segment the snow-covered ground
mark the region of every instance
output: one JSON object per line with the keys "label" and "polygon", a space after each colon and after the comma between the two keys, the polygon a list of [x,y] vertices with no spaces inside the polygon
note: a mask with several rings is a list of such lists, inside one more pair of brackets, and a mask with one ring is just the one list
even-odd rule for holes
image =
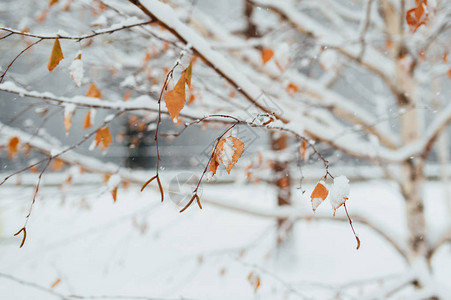
{"label": "snow-covered ground", "polygon": [[[42,189],[27,227],[28,236],[24,247],[19,249],[20,237],[13,237],[14,233],[22,227],[31,201],[33,187],[9,185],[0,187],[0,219],[1,223],[0,256],[0,299],[81,299],[210,299],[358,299],[401,278],[407,267],[401,257],[380,237],[362,224],[354,223],[362,243],[359,250],[355,250],[355,241],[348,223],[314,220],[297,222],[292,240],[282,247],[277,249],[275,220],[228,210],[205,203],[203,211],[193,206],[180,215],[178,207],[168,198],[161,204],[159,193],[151,188],[140,194],[138,186],[129,186],[127,190],[120,189],[115,204],[106,188],[86,184],[65,187],[47,186]],[[402,203],[395,186],[382,180],[362,183],[351,183],[350,200],[346,203],[350,213],[364,213],[388,227],[394,238],[405,233]],[[270,208],[274,205],[275,192],[272,187],[263,185],[251,186],[232,184],[204,185],[202,197],[242,203],[247,206]],[[449,219],[441,184],[431,181],[426,188],[429,229],[434,232],[441,230]],[[444,285],[451,284],[451,248],[444,245],[433,260],[436,279]],[[294,196],[298,209],[311,211],[308,195],[314,187],[309,185],[305,194],[295,189]],[[330,205],[324,202],[318,210],[332,213]],[[261,285],[255,290],[257,278]],[[22,283],[8,277],[20,279]]]}

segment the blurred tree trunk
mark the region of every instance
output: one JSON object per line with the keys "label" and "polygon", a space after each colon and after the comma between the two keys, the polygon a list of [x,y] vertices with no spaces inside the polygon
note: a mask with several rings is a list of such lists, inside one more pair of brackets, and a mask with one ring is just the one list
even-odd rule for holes
{"label": "blurred tree trunk", "polygon": [[[271,146],[273,151],[279,152],[274,161],[273,172],[273,176],[277,191],[277,202],[278,206],[282,206],[291,205],[291,179],[289,167],[289,163],[286,159],[286,155],[282,152],[288,147],[289,140],[287,134],[273,133],[271,135]],[[290,221],[284,218],[277,219],[278,233],[277,241],[279,244],[285,241],[291,235],[292,225]]]}
{"label": "blurred tree trunk", "polygon": [[254,8],[254,7],[253,3],[249,0],[243,0],[245,1],[244,6],[244,13],[247,25],[246,29],[245,30],[245,34],[247,38],[257,37],[258,36],[258,32],[257,28],[255,24],[252,20],[252,16]]}
{"label": "blurred tree trunk", "polygon": [[[422,134],[422,124],[417,107],[416,90],[417,83],[415,81],[413,76],[416,62],[414,61],[410,64],[403,60],[410,56],[404,42],[404,30],[405,2],[402,0],[400,9],[395,8],[392,2],[385,0],[381,3],[387,31],[393,42],[391,53],[395,66],[395,74],[393,91],[397,100],[400,111],[400,134],[403,147],[421,138]],[[428,247],[426,232],[426,227],[423,195],[424,183],[424,157],[412,157],[401,163],[401,168],[400,189],[405,201],[406,216],[408,235],[408,242],[407,257],[410,264],[416,263],[419,259],[427,257]]]}

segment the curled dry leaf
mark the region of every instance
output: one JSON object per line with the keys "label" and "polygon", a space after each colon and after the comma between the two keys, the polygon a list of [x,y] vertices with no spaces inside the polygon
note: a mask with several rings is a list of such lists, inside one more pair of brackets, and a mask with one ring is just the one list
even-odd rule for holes
{"label": "curled dry leaf", "polygon": [[229,174],[231,170],[242,154],[244,150],[244,143],[237,138],[232,136],[228,136],[228,137],[221,139],[218,143],[216,147],[216,153],[217,157],[224,167]]}
{"label": "curled dry leaf", "polygon": [[21,228],[18,232],[14,234],[14,236],[18,236],[21,232],[23,232],[23,236],[20,246],[20,248],[22,248],[25,242],[27,235],[26,228],[24,227],[22,228]]}
{"label": "curled dry leaf", "polygon": [[328,189],[326,187],[324,182],[322,181],[320,181],[315,187],[311,195],[311,199],[312,207],[313,211],[317,211],[316,210],[319,206],[327,197],[329,193]]}
{"label": "curled dry leaf", "polygon": [[60,61],[64,58],[63,55],[60,43],[58,38],[56,38],[54,43],[50,58],[48,64],[48,69],[50,72],[58,65]]}
{"label": "curled dry leaf", "polygon": [[210,163],[209,170],[211,172],[211,176],[215,175],[218,167],[219,166],[219,162],[217,158],[216,153],[215,153],[212,158]]}
{"label": "curled dry leaf", "polygon": [[118,187],[116,186],[111,192],[111,194],[115,203],[117,200],[117,193]]}

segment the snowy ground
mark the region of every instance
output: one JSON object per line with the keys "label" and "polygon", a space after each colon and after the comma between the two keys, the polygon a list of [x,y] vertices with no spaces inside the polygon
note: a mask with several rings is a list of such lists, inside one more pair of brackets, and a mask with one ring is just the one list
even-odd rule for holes
{"label": "snowy ground", "polygon": [[[168,199],[161,205],[158,193],[150,189],[140,194],[137,186],[131,186],[126,190],[119,190],[117,203],[113,203],[110,193],[93,185],[79,185],[65,188],[62,198],[60,188],[50,186],[43,188],[28,225],[28,237],[24,247],[19,250],[20,238],[11,236],[23,225],[33,191],[32,187],[8,185],[0,187],[0,217],[2,238],[0,242],[0,299],[56,299],[71,295],[68,299],[119,299],[335,299],[357,299],[399,278],[406,267],[402,259],[383,239],[361,224],[355,224],[362,242],[361,249],[355,251],[355,241],[348,224],[336,222],[301,221],[297,223],[293,241],[281,250],[275,247],[275,220],[220,209],[205,202],[203,211],[194,206],[184,213],[178,213],[179,208]],[[382,181],[352,183],[348,208],[350,212],[365,212],[392,229],[394,237],[405,233],[402,213],[403,205],[394,186]],[[270,186],[204,185],[203,196],[263,207],[272,207],[276,194]],[[449,219],[443,202],[442,185],[432,182],[427,185],[427,211],[431,221],[430,230],[439,231]],[[436,277],[442,284],[451,284],[451,248],[445,245],[434,259]],[[297,189],[294,193],[299,209],[310,210],[308,200]],[[9,275],[26,282],[22,285],[4,275]],[[323,203],[319,210],[331,211],[328,203]],[[260,278],[261,286],[255,291],[255,278]]]}

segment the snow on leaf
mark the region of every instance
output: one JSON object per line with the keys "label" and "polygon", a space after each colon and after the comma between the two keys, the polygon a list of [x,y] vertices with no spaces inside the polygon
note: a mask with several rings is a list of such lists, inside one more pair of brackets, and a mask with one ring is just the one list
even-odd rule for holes
{"label": "snow on leaf", "polygon": [[185,103],[185,87],[186,75],[184,71],[181,76],[173,90],[169,91],[165,96],[165,103],[171,118],[174,122],[178,117],[180,112],[183,108]]}
{"label": "snow on leaf", "polygon": [[92,82],[86,94],[87,97],[99,98],[100,99],[102,98],[102,94],[95,84],[93,83]]}
{"label": "snow on leaf", "polygon": [[110,132],[109,127],[106,127],[98,129],[95,137],[96,147],[101,143],[102,143],[102,148],[100,149],[104,150],[111,144],[112,140]]}
{"label": "snow on leaf", "polygon": [[18,146],[20,141],[18,137],[16,136],[15,136],[11,138],[8,143],[8,154],[9,158],[13,158],[17,155],[18,151]]}
{"label": "snow on leaf", "polygon": [[69,70],[71,77],[78,88],[79,87],[80,87],[82,83],[84,70],[83,69],[83,63],[81,59],[81,52],[80,50],[77,54],[77,55],[70,65]]}
{"label": "snow on leaf", "polygon": [[54,43],[50,58],[48,64],[48,69],[50,72],[58,65],[60,61],[64,58],[63,55],[60,43],[58,38],[56,38]]}
{"label": "snow on leaf", "polygon": [[343,176],[336,177],[334,180],[333,186],[331,188],[329,194],[329,200],[334,211],[334,216],[337,209],[344,204],[346,200],[348,200],[350,189],[349,181],[346,176],[341,175]]}
{"label": "snow on leaf", "polygon": [[262,59],[264,65],[265,64],[270,60],[272,59],[274,55],[274,51],[271,49],[264,49],[261,51],[261,55]]}
{"label": "snow on leaf", "polygon": [[242,154],[244,149],[244,143],[237,138],[232,136],[228,136],[228,137],[221,139],[218,144],[216,148],[216,154],[222,164],[225,168],[229,174],[232,168],[238,160]]}
{"label": "snow on leaf", "polygon": [[83,129],[87,129],[91,127],[92,126],[91,119],[91,111],[88,111],[85,116],[84,120]]}
{"label": "snow on leaf", "polygon": [[319,181],[321,182],[318,182],[313,191],[311,195],[311,199],[312,207],[313,211],[317,211],[316,210],[321,203],[325,200],[329,193],[328,189],[326,187],[324,182],[323,181]]}

